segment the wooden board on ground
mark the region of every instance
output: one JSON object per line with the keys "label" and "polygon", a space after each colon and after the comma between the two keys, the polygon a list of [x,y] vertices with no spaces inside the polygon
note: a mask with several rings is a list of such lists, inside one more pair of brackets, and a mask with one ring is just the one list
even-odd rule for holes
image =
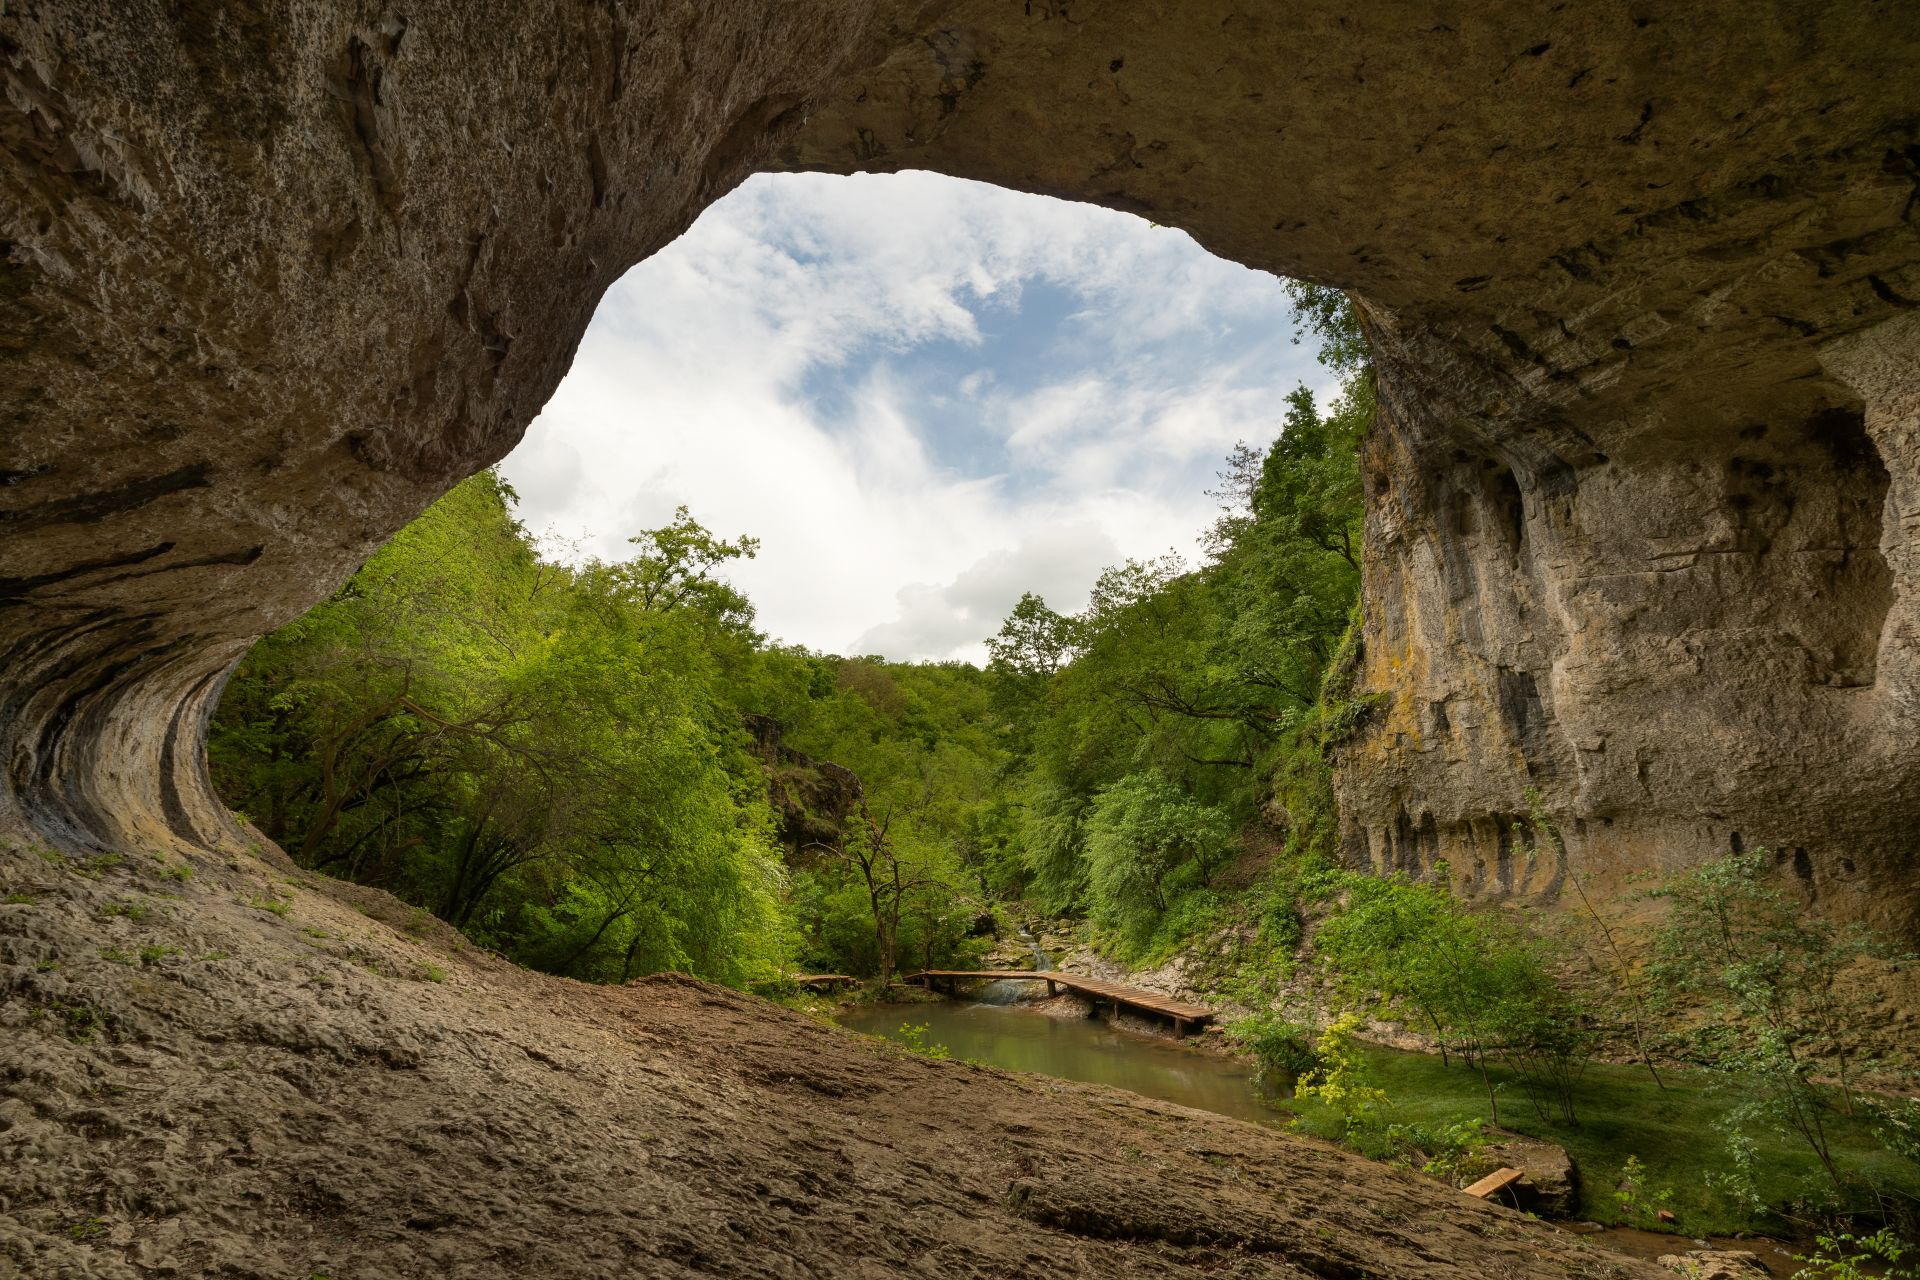
{"label": "wooden board on ground", "polygon": [[1512,1168],[1500,1168],[1464,1189],[1465,1194],[1478,1198],[1485,1199],[1513,1184],[1525,1176],[1523,1170]]}

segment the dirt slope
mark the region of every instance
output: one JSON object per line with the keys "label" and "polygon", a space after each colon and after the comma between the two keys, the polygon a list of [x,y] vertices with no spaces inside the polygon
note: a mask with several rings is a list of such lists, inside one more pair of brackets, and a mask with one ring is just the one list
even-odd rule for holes
{"label": "dirt slope", "polygon": [[382,894],[300,876],[272,854],[194,865],[148,858],[92,865],[21,845],[0,856],[0,1277],[428,1277],[1256,1275],[1342,1277],[1650,1276],[1664,1274],[1427,1182],[1301,1139],[1109,1090],[910,1056],[729,990],[670,975],[611,990],[534,976],[482,954]]}

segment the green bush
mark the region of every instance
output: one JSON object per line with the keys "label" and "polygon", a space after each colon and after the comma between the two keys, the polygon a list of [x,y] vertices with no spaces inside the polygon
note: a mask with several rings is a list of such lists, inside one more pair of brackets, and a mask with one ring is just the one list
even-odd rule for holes
{"label": "green bush", "polygon": [[1585,1068],[1591,1036],[1584,1012],[1555,979],[1545,946],[1517,922],[1490,911],[1468,911],[1441,885],[1349,874],[1345,879],[1345,902],[1321,924],[1315,946],[1336,984],[1351,1000],[1369,1001],[1432,1036],[1446,1062],[1457,1055],[1479,1070],[1485,1083],[1491,1121],[1500,1123],[1498,1097],[1486,1067],[1500,1061],[1513,1071],[1537,1114],[1555,1110],[1568,1122],[1575,1121],[1575,1085]]}
{"label": "green bush", "polygon": [[1253,1055],[1257,1063],[1256,1080],[1263,1084],[1285,1086],[1317,1070],[1322,1064],[1314,1046],[1314,1030],[1307,1024],[1290,1019],[1278,1013],[1267,1011],[1237,1020],[1228,1027],[1228,1036]]}
{"label": "green bush", "polygon": [[[1738,1080],[1741,1100],[1727,1120],[1736,1144],[1762,1130],[1796,1136],[1819,1161],[1836,1196],[1846,1197],[1845,1177],[1833,1151],[1833,1116],[1856,1114],[1852,1028],[1872,1015],[1873,994],[1846,980],[1847,972],[1863,958],[1887,955],[1888,948],[1861,925],[1838,926],[1817,917],[1779,890],[1773,856],[1762,848],[1700,864],[1665,887],[1672,907],[1659,937],[1653,971],[1662,1001],[1707,1015],[1693,1026],[1684,1042],[1688,1057]],[[1898,1141],[1899,1125],[1881,1126]]]}

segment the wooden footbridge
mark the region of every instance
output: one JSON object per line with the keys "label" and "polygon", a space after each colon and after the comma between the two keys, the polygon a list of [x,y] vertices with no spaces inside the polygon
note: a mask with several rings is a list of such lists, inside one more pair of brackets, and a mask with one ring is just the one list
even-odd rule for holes
{"label": "wooden footbridge", "polygon": [[929,970],[906,975],[902,980],[951,995],[957,994],[958,983],[964,980],[998,981],[1002,980],[1045,981],[1050,997],[1063,988],[1089,999],[1097,1011],[1100,1001],[1106,1001],[1114,1011],[1129,1008],[1171,1020],[1177,1033],[1184,1036],[1203,1027],[1213,1019],[1214,1011],[1204,1006],[1183,1003],[1157,993],[1102,980],[1056,971],[969,971]]}

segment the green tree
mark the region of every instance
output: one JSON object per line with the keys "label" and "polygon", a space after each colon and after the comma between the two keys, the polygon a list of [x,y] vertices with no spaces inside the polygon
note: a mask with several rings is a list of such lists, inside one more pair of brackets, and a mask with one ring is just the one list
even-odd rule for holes
{"label": "green tree", "polygon": [[555,971],[616,980],[668,966],[740,983],[779,969],[789,942],[762,781],[740,764],[738,712],[723,695],[718,639],[749,648],[749,610],[710,575],[716,563],[751,551],[751,541],[719,542],[683,512],[630,562],[573,570],[543,562],[511,513],[513,493],[490,472],[463,483],[375,555],[335,597],[260,644],[235,675],[217,716],[209,752],[223,793],[306,866],[384,887],[516,958]]}
{"label": "green tree", "polygon": [[1096,797],[1088,823],[1089,888],[1094,920],[1118,929],[1136,944],[1148,938],[1180,889],[1204,887],[1229,852],[1231,832],[1224,811],[1195,801],[1167,779],[1151,773],[1135,773],[1103,789]]}
{"label": "green tree", "polygon": [[[1802,1138],[1838,1187],[1842,1177],[1833,1156],[1827,1116],[1836,1095],[1842,1111],[1853,1114],[1856,1066],[1850,1046],[1850,1029],[1868,1014],[1873,994],[1846,978],[1862,958],[1887,955],[1887,948],[1860,924],[1841,926],[1818,918],[1779,890],[1772,855],[1760,849],[1705,862],[1671,881],[1664,891],[1671,908],[1657,941],[1654,977],[1671,1006],[1698,1005],[1707,1016],[1690,1033],[1690,1052],[1696,1059],[1740,1078],[1748,1097],[1740,1112],[1747,1122],[1766,1124]],[[1832,1095],[1819,1081],[1834,1080]]]}
{"label": "green tree", "polygon": [[1352,999],[1377,1001],[1378,1007],[1430,1032],[1445,1061],[1456,1055],[1480,1074],[1493,1122],[1499,1123],[1498,1098],[1489,1065],[1499,1061],[1514,1071],[1534,1108],[1544,1118],[1550,1106],[1569,1122],[1575,1121],[1574,1088],[1585,1065],[1589,1038],[1584,1013],[1556,980],[1543,944],[1516,922],[1493,912],[1466,910],[1442,885],[1357,875],[1344,876],[1345,902],[1320,925],[1315,946],[1335,985]]}

